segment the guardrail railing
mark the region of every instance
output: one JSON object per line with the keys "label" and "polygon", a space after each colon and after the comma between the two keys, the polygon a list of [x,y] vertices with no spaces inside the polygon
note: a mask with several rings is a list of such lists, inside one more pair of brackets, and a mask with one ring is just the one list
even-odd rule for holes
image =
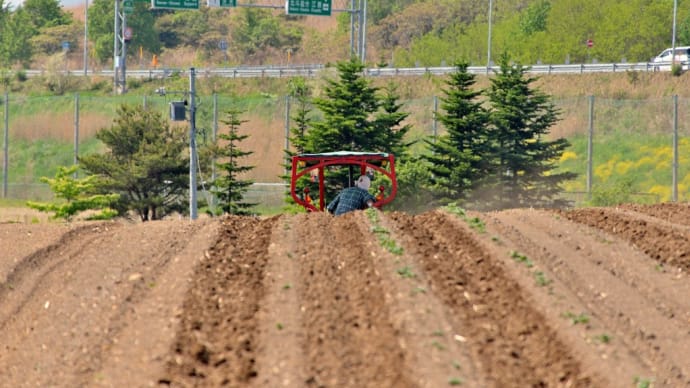
{"label": "guardrail railing", "polygon": [[[197,77],[209,77],[214,76],[232,78],[276,78],[300,76],[305,77],[314,77],[327,68],[323,65],[296,65],[294,66],[269,66],[218,68],[204,68],[196,69]],[[631,71],[650,72],[655,71],[670,70],[670,63],[637,62],[639,63],[607,63],[585,64],[549,65],[532,65],[527,72],[538,74],[568,74],[624,72]],[[452,66],[437,67],[385,68],[368,68],[364,70],[364,75],[374,77],[397,76],[444,75],[450,73],[456,69]],[[165,69],[133,69],[127,70],[127,77],[138,78],[166,78],[177,74],[182,75],[186,74],[187,69],[163,68]],[[492,74],[500,69],[498,66],[469,66],[468,71],[474,74]],[[114,76],[113,70],[101,70],[97,71],[89,70],[87,74],[108,77]],[[46,70],[26,70],[26,76],[31,77],[45,74]],[[61,71],[61,73],[77,76],[84,75],[83,69]],[[688,69],[688,62],[682,62],[683,69]]]}

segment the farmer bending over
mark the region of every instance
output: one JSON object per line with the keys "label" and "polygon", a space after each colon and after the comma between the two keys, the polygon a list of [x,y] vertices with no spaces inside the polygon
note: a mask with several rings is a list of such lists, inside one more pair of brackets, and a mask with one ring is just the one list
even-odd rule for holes
{"label": "farmer bending over", "polygon": [[337,216],[354,210],[362,210],[373,206],[375,199],[368,191],[370,184],[370,178],[365,175],[361,175],[355,183],[355,186],[343,189],[327,206],[327,210]]}

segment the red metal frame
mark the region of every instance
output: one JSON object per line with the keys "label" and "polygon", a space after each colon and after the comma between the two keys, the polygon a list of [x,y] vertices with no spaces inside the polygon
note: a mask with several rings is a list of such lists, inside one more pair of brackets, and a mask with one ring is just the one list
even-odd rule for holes
{"label": "red metal frame", "polygon": [[[379,187],[382,195],[377,197],[374,207],[380,208],[393,200],[397,192],[397,182],[393,155],[385,153],[348,152],[342,151],[338,152],[315,154],[301,154],[292,157],[291,197],[308,211],[324,211],[326,205],[325,200],[324,169],[328,166],[360,166],[360,175],[365,173],[370,168],[388,177],[391,182],[391,189],[387,196],[383,191],[383,186]],[[306,175],[310,175],[313,170],[318,170],[319,196],[319,204],[318,208],[310,202],[296,194],[296,182]]]}

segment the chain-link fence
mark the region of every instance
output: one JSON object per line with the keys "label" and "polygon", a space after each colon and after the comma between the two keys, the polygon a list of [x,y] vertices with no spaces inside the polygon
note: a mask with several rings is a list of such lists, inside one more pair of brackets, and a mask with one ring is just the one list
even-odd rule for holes
{"label": "chain-link fence", "polygon": [[[566,137],[572,145],[556,163],[558,169],[578,172],[578,178],[563,185],[564,195],[579,204],[599,195],[613,195],[639,202],[684,201],[690,198],[690,125],[687,120],[690,113],[690,99],[672,97],[638,100],[583,97],[552,100],[561,112],[561,120],[551,128],[549,138]],[[121,104],[142,104],[168,117],[171,102],[184,100],[186,95],[167,92],[163,95],[143,96],[126,95],[106,97],[83,95],[40,97],[4,95],[0,112],[0,123],[3,129],[3,148],[2,197],[40,201],[52,198],[52,194],[40,177],[54,177],[58,167],[74,164],[78,156],[103,151],[103,145],[94,137],[97,132],[112,125]],[[224,95],[196,96],[196,110],[197,145],[203,146],[228,128],[223,122],[229,109],[240,110],[243,122],[238,131],[250,136],[239,145],[243,150],[253,151],[245,163],[255,167],[245,177],[257,182],[247,195],[254,202],[279,203],[283,200],[285,187],[278,185],[285,171],[283,150],[289,145],[287,134],[292,104],[286,96],[264,95],[253,98],[236,98]],[[418,154],[426,151],[423,139],[443,134],[445,129],[434,119],[441,106],[436,96],[402,101],[404,111],[410,113],[407,121],[412,127],[406,140],[414,142],[411,151]],[[199,182],[205,184],[213,180],[212,171],[200,171]],[[169,125],[189,127],[189,121],[171,121]]]}

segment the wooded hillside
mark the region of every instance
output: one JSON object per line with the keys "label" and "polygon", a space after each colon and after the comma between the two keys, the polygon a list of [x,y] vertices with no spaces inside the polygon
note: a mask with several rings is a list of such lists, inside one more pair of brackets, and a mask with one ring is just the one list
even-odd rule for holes
{"label": "wooded hillside", "polygon": [[[150,10],[150,2],[136,2],[127,22],[135,33],[128,47],[132,66],[149,67],[155,54],[160,66],[228,66],[266,64],[271,65],[326,63],[347,59],[350,53],[350,12],[342,12],[353,8],[353,0],[332,0],[333,16],[305,16],[285,15],[284,10],[255,7],[211,8],[203,5],[199,11]],[[491,14],[492,60],[505,51],[515,60],[527,64],[535,63],[632,62],[646,61],[672,44],[673,1],[645,0],[493,0]],[[486,0],[390,0],[367,2],[367,60],[370,65],[416,66],[437,66],[464,59],[475,65],[484,65],[488,59],[489,7]],[[64,42],[68,42],[67,66],[80,66],[83,58],[83,7],[72,10],[60,9],[58,0],[26,0],[23,7],[12,9],[0,1],[0,67],[34,66],[46,63],[51,56],[64,55]],[[88,11],[88,36],[91,67],[109,67],[112,62],[114,9],[112,0],[93,0]],[[676,45],[690,44],[690,0],[678,0]],[[278,0],[244,0],[239,5],[280,5]],[[218,48],[221,41],[227,42],[227,52]]]}

